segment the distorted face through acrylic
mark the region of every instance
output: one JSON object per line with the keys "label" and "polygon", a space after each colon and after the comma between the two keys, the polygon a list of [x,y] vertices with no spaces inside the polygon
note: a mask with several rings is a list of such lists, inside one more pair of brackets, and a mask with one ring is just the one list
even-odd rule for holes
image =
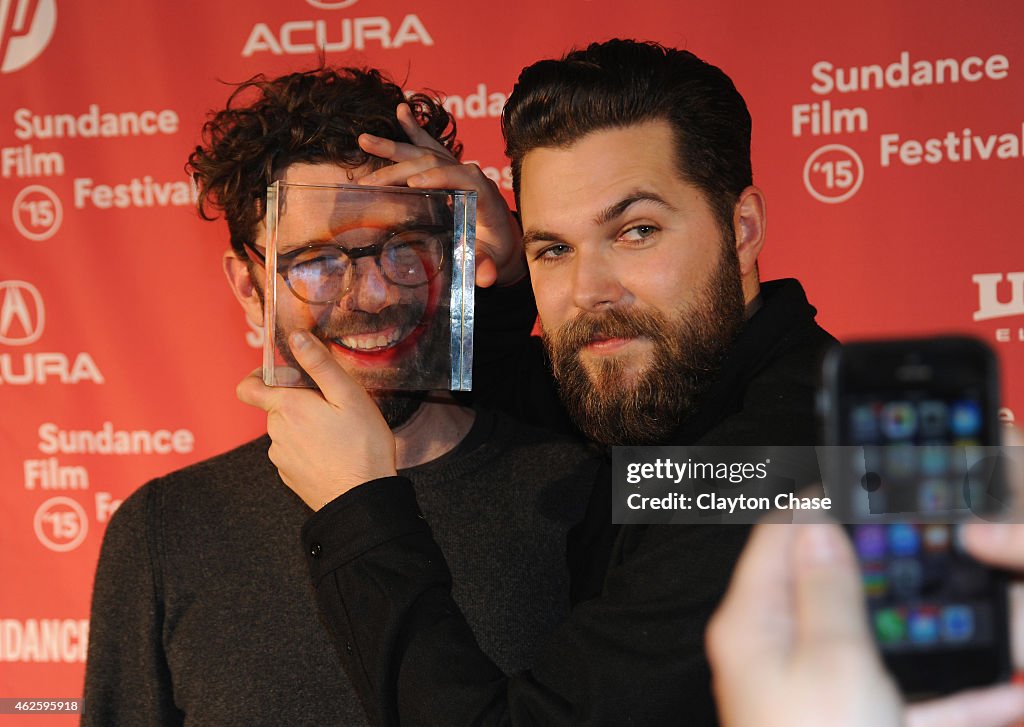
{"label": "distorted face through acrylic", "polygon": [[448,387],[450,352],[451,213],[441,197],[413,193],[300,186],[350,184],[371,169],[351,169],[331,164],[293,164],[280,177],[277,236],[275,344],[280,357],[303,378],[301,383],[312,384],[291,356],[286,337],[294,330],[307,329],[320,339],[349,374],[372,393],[392,427],[411,416],[422,398],[408,393]]}

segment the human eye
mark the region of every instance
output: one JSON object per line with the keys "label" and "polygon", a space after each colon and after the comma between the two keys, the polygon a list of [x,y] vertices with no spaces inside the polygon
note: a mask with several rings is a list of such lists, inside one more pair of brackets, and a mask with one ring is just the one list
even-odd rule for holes
{"label": "human eye", "polygon": [[324,245],[306,248],[284,256],[288,258],[287,262],[290,276],[308,279],[314,279],[333,275],[346,267],[347,262],[343,253],[337,247]]}
{"label": "human eye", "polygon": [[534,260],[551,262],[564,257],[572,252],[571,246],[563,243],[556,243],[539,249],[533,256]]}
{"label": "human eye", "polygon": [[658,227],[652,224],[636,224],[630,226],[620,233],[617,239],[624,242],[636,244],[650,242],[655,237],[656,233],[660,231]]}
{"label": "human eye", "polygon": [[383,248],[381,260],[389,277],[395,282],[406,285],[423,283],[440,270],[444,255],[442,236],[429,230],[411,230],[391,237]]}

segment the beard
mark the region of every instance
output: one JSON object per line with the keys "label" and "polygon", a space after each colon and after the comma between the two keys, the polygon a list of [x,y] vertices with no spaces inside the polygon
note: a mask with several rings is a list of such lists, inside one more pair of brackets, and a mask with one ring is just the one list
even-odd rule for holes
{"label": "beard", "polygon": [[[583,312],[543,338],[564,405],[578,426],[589,438],[607,445],[650,445],[663,443],[694,410],[700,396],[712,382],[724,357],[744,322],[744,299],[735,248],[725,245],[718,265],[694,303],[669,315],[638,307],[611,308],[601,313]],[[645,338],[653,344],[653,351],[642,370],[630,377],[622,360],[614,356],[602,357],[588,370],[580,355],[583,348],[597,338]]]}
{"label": "beard", "polygon": [[378,390],[368,392],[376,404],[389,428],[395,430],[407,423],[420,408],[426,398],[427,392],[423,391],[382,391]]}
{"label": "beard", "polygon": [[[448,335],[444,327],[430,321],[420,324],[426,328],[414,349],[393,366],[377,369],[361,369],[356,372],[346,367],[346,371],[364,388],[377,405],[388,426],[393,430],[408,422],[419,409],[428,394],[426,390],[409,388],[426,373],[432,376],[447,359],[440,356],[447,353]],[[409,320],[419,320],[423,310],[409,311],[407,306],[392,306],[374,314],[353,310],[341,316],[326,320],[312,329],[311,333],[328,347],[343,336],[354,335],[406,325]],[[286,340],[291,331],[278,326],[275,330],[276,351],[297,374],[300,385],[316,388],[316,384],[295,359]]]}

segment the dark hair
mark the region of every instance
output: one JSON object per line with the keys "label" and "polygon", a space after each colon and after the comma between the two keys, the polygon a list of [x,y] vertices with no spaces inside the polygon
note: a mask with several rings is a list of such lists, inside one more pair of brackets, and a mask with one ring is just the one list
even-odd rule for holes
{"label": "dark hair", "polygon": [[523,69],[504,110],[502,120],[507,156],[511,159],[514,194],[519,201],[523,157],[534,148],[568,147],[591,132],[661,119],[669,121],[675,132],[679,171],[683,179],[702,189],[720,224],[732,237],[732,211],[742,190],[753,183],[750,156],[751,119],[744,101],[727,74],[687,51],[668,48],[656,43],[617,39],[589,45],[585,50],[572,50],[560,60],[542,60]]}
{"label": "dark hair", "polygon": [[241,256],[244,242],[252,243],[257,224],[265,214],[266,189],[277,172],[294,163],[334,163],[353,168],[382,161],[365,153],[357,144],[358,135],[364,132],[399,141],[409,141],[397,120],[396,109],[399,103],[408,102],[421,126],[455,155],[461,155],[461,145],[456,140],[455,122],[437,98],[417,93],[407,97],[402,88],[373,68],[320,68],[305,72],[298,72],[268,80],[261,73],[236,86],[223,110],[211,114],[203,129],[203,142],[189,157],[186,168],[198,186],[197,208],[202,219],[216,219],[215,210],[221,210],[228,224],[232,248]]}

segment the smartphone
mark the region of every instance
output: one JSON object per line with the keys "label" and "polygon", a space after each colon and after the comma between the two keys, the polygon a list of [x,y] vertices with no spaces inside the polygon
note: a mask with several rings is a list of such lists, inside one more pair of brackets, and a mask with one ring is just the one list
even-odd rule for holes
{"label": "smartphone", "polygon": [[844,511],[861,568],[871,627],[888,667],[905,694],[913,696],[935,695],[1003,681],[1010,676],[1008,620],[1008,575],[973,560],[959,545],[957,521],[969,513],[964,482],[969,478],[970,452],[999,445],[997,360],[987,345],[970,337],[946,337],[908,340],[864,341],[835,348],[825,358],[820,404],[826,444],[834,446],[841,464],[833,475],[849,495]]}

